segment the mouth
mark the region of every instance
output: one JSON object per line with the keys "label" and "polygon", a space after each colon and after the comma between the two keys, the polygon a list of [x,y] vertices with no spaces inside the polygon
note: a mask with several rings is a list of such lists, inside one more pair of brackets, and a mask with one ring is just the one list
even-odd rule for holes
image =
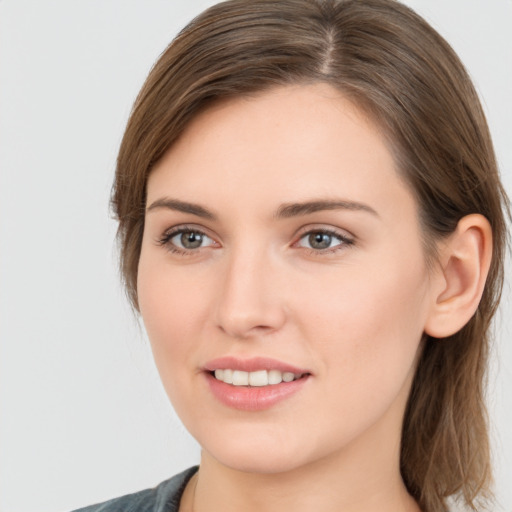
{"label": "mouth", "polygon": [[259,357],[248,359],[240,359],[228,356],[211,361],[203,368],[210,390],[215,398],[228,407],[244,411],[260,411],[272,408],[278,403],[295,395],[301,391],[312,376],[312,372],[272,359]]}
{"label": "mouth", "polygon": [[308,373],[295,373],[286,371],[284,372],[275,369],[269,370],[264,369],[255,371],[247,371],[226,368],[219,369],[209,372],[215,379],[229,385],[236,386],[263,387],[281,384],[282,382],[287,383],[295,381],[309,375]]}

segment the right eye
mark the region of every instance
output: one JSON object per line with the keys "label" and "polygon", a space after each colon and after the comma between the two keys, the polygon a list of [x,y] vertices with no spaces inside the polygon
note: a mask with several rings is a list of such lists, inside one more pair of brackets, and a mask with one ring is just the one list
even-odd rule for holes
{"label": "right eye", "polygon": [[180,228],[167,232],[159,241],[160,245],[166,246],[171,252],[184,253],[191,251],[195,251],[202,248],[216,245],[215,241],[203,232],[195,229]]}

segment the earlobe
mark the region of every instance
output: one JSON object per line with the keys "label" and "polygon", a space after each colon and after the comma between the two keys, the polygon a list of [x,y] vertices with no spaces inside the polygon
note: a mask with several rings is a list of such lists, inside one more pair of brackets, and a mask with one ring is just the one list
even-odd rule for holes
{"label": "earlobe", "polygon": [[472,214],[462,218],[459,222],[455,231],[441,244],[439,252],[439,264],[438,273],[433,282],[432,300],[428,318],[425,327],[425,333],[433,337],[442,338],[455,334],[469,321],[475,312],[481,299],[490,265],[492,254],[492,229],[487,219],[479,214]]}

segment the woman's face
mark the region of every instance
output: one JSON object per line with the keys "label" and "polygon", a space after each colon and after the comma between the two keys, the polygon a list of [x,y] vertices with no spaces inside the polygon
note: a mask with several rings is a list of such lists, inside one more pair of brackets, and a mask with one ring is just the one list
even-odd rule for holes
{"label": "woman's face", "polygon": [[208,455],[227,466],[247,471],[274,472],[290,470],[327,457],[343,457],[364,452],[376,462],[376,457],[397,456],[402,417],[432,296],[422,245],[417,206],[411,193],[396,172],[393,159],[376,127],[356,108],[328,85],[282,87],[251,98],[226,101],[199,115],[149,176],[146,219],[138,277],[138,292],[140,308],[163,384],[180,418]]}

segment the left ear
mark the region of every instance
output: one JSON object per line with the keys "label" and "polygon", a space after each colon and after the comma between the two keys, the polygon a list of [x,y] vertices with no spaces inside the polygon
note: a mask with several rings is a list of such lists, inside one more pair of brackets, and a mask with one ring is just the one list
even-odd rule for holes
{"label": "left ear", "polygon": [[472,214],[464,217],[459,221],[456,230],[446,239],[439,244],[438,267],[432,281],[433,289],[432,302],[425,327],[425,333],[436,338],[444,338],[457,332],[469,321],[476,311],[482,295],[489,269],[492,256],[492,230],[488,221],[482,214]]}

